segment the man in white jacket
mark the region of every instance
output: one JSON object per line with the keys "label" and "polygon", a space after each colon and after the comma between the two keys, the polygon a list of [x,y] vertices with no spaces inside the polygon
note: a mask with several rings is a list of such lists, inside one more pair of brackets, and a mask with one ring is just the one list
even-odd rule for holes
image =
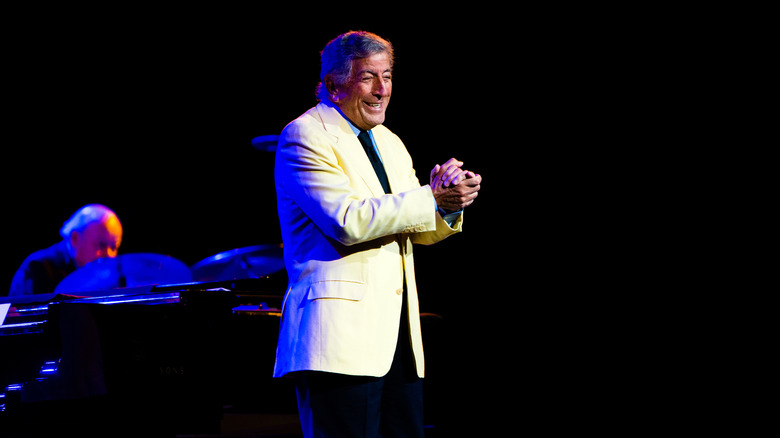
{"label": "man in white jacket", "polygon": [[430,171],[430,185],[420,186],[407,150],[399,138],[382,125],[392,89],[393,48],[388,41],[368,32],[346,32],[328,43],[322,53],[321,81],[318,91],[319,104],[289,124],[281,133],[275,161],[277,200],[289,283],[283,306],[274,377],[292,374],[296,379],[300,417],[305,436],[315,437],[423,437],[422,382],[424,367],[418,301],[413,264],[413,243],[432,244],[461,231],[464,208],[473,202],[480,188],[481,176],[461,169],[463,163],[452,159]]}

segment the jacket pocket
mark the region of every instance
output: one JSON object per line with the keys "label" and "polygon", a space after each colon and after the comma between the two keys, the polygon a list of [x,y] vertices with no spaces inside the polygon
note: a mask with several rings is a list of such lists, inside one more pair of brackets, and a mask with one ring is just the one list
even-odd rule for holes
{"label": "jacket pocket", "polygon": [[327,266],[321,266],[316,272],[312,274],[307,298],[310,300],[330,298],[358,301],[362,300],[366,293],[365,272],[364,274],[365,265],[361,263],[350,263]]}
{"label": "jacket pocket", "polygon": [[364,298],[366,291],[366,287],[365,283],[346,280],[329,280],[315,282],[311,284],[308,295],[308,300],[325,299],[341,299],[353,301],[359,301]]}

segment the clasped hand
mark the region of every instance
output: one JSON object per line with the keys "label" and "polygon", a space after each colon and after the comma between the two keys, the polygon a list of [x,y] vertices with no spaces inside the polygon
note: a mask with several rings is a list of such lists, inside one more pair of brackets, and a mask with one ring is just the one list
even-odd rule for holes
{"label": "clasped hand", "polygon": [[480,184],[482,179],[480,175],[473,172],[461,169],[464,163],[452,158],[442,165],[436,165],[432,170],[430,176],[430,185],[438,207],[450,212],[458,211],[472,204],[480,189]]}

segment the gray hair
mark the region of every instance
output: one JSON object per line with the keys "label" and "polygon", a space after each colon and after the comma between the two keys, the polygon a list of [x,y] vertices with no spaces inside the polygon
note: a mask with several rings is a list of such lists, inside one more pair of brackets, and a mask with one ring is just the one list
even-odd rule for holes
{"label": "gray hair", "polygon": [[350,31],[336,37],[325,46],[321,53],[321,64],[320,81],[316,89],[317,99],[320,101],[328,99],[329,93],[324,83],[326,77],[330,75],[336,86],[343,86],[352,76],[352,60],[366,58],[379,53],[386,52],[390,59],[390,65],[393,66],[393,48],[390,42],[370,32],[362,31]]}
{"label": "gray hair", "polygon": [[60,230],[60,235],[64,238],[68,239],[73,231],[82,232],[90,223],[99,222],[111,215],[117,216],[116,214],[106,206],[99,204],[88,204],[76,211],[63,225]]}

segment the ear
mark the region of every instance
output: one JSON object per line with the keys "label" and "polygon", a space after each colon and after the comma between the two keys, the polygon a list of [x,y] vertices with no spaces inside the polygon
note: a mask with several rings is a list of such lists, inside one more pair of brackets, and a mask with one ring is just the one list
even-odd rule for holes
{"label": "ear", "polygon": [[78,231],[72,231],[69,238],[70,240],[71,247],[75,249],[78,245],[80,236]]}
{"label": "ear", "polygon": [[338,91],[335,83],[330,75],[328,75],[324,78],[323,82],[329,95],[330,95],[333,99],[338,92]]}

